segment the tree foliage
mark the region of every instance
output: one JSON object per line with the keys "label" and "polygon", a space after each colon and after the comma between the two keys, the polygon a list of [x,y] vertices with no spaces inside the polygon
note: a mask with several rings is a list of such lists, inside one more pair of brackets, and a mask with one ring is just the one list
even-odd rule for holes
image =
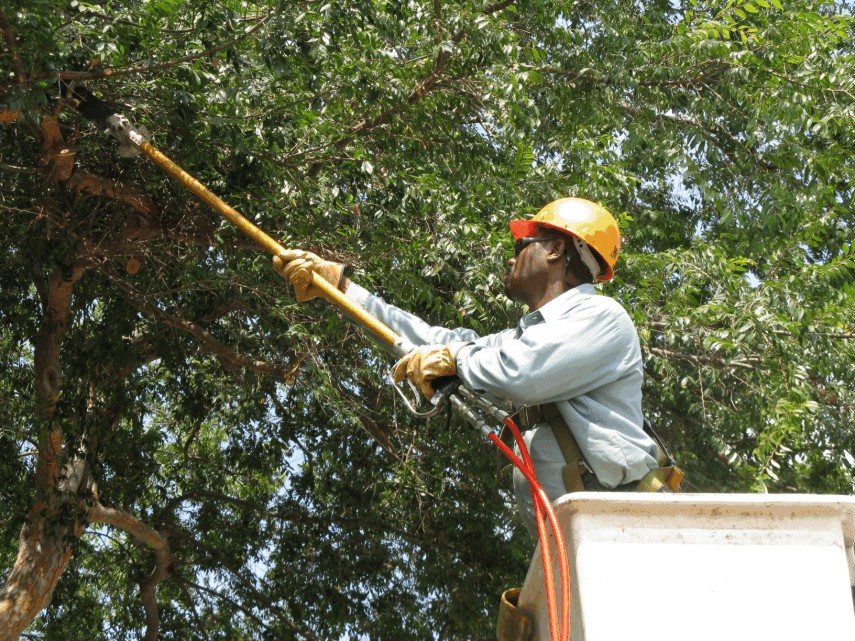
{"label": "tree foliage", "polygon": [[851,493],[855,449],[853,187],[855,112],[852,9],[845,3],[763,0],[628,2],[342,0],[334,2],[4,0],[0,7],[0,210],[4,220],[0,281],[0,444],[0,563],[2,578],[0,637],[16,638],[23,629],[40,639],[149,638],[180,639],[491,638],[498,593],[522,580],[532,547],[494,470],[493,452],[458,420],[413,421],[383,381],[389,358],[321,303],[296,304],[262,252],[143,158],[121,158],[100,124],[84,117],[78,98],[89,91],[152,132],[154,144],[282,243],[349,262],[357,281],[435,323],[497,332],[521,314],[502,296],[500,278],[509,249],[506,223],[566,194],[602,201],[620,220],[625,246],[615,281],[603,287],[633,314],[646,355],[645,408],[686,469],[692,490]]}

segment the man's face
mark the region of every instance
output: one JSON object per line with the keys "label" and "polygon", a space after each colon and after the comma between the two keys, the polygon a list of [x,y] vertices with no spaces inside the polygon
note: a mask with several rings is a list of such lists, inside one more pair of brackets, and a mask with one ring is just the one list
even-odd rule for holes
{"label": "man's face", "polygon": [[531,306],[533,300],[547,283],[548,277],[547,262],[546,258],[554,240],[556,240],[538,229],[534,235],[521,243],[517,240],[517,245],[521,251],[508,261],[507,270],[504,278],[505,294],[513,301]]}

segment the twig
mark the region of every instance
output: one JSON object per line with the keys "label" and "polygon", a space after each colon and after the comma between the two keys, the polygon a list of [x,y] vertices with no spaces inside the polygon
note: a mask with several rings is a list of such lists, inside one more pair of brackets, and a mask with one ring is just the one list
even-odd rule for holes
{"label": "twig", "polygon": [[30,167],[22,167],[11,165],[4,163],[0,162],[0,170],[15,172],[20,173],[28,173],[32,174],[41,173],[41,169]]}
{"label": "twig", "polygon": [[685,353],[654,347],[649,347],[648,351],[653,354],[669,359],[690,362],[697,365],[708,365],[722,369],[742,369],[752,371],[758,371],[759,359],[754,358],[750,358],[743,361],[726,361],[725,359],[718,357],[697,355]]}
{"label": "twig", "polygon": [[68,81],[75,81],[92,80],[138,73],[147,73],[164,69],[187,62],[191,62],[211,55],[224,49],[228,49],[252,34],[266,24],[272,13],[268,14],[260,19],[258,23],[240,35],[230,40],[211,47],[201,52],[165,62],[152,65],[143,65],[121,69],[111,68],[105,68],[98,71],[83,72],[79,71],[63,71],[57,72],[56,77]]}

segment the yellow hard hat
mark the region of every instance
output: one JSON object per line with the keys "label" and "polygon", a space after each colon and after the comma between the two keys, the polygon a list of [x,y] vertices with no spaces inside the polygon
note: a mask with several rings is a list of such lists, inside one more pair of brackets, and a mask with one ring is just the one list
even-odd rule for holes
{"label": "yellow hard hat", "polygon": [[603,260],[607,268],[594,277],[601,282],[611,280],[614,274],[614,267],[620,252],[620,232],[614,217],[603,207],[589,200],[573,197],[569,197],[556,200],[548,204],[530,219],[510,221],[509,226],[515,239],[533,236],[539,227],[552,228],[579,238],[587,243]]}

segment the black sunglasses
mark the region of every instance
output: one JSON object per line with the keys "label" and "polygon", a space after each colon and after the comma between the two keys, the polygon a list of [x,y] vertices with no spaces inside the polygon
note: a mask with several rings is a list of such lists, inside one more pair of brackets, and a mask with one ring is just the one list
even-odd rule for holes
{"label": "black sunglasses", "polygon": [[538,242],[542,242],[555,240],[554,238],[542,237],[525,237],[516,239],[514,247],[514,254],[516,258],[528,245]]}

